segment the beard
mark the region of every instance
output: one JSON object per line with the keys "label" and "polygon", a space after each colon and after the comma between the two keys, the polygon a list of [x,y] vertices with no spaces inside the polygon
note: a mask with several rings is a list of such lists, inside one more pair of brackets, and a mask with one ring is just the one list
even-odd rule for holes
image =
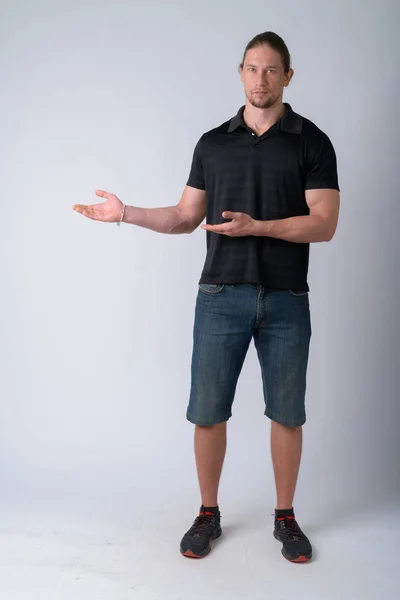
{"label": "beard", "polygon": [[262,97],[254,96],[250,93],[247,97],[249,101],[254,107],[262,109],[267,109],[272,107],[279,99],[279,95],[273,95],[269,92],[265,92],[267,93]]}

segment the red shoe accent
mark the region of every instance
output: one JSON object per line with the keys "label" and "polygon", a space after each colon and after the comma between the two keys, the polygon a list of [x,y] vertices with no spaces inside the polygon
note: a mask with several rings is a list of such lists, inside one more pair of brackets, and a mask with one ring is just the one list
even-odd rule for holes
{"label": "red shoe accent", "polygon": [[190,550],[185,551],[187,552],[182,553],[183,555],[184,556],[189,558],[198,559],[205,558],[203,557],[207,555],[201,556],[196,555]]}
{"label": "red shoe accent", "polygon": [[291,562],[297,563],[301,563],[309,561],[310,559],[305,556],[300,556],[296,559],[287,559]]}

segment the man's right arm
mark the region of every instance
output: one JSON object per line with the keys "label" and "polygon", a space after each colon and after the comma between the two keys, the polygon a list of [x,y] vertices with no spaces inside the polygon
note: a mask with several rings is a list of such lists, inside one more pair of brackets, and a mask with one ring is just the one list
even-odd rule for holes
{"label": "man's right arm", "polygon": [[123,222],[146,228],[160,233],[173,234],[183,234],[192,233],[201,223],[204,219],[206,214],[206,191],[186,185],[178,205],[159,208],[142,208],[131,206],[126,206],[124,214]]}
{"label": "man's right arm", "polygon": [[91,205],[73,205],[74,210],[91,219],[106,222],[119,222],[123,212],[123,222],[146,228],[157,232],[170,234],[191,233],[198,227],[205,217],[206,213],[206,192],[202,189],[186,185],[179,203],[174,206],[159,208],[142,208],[131,206],[125,206],[116,195],[100,190],[96,190],[96,195],[106,200],[102,203]]}

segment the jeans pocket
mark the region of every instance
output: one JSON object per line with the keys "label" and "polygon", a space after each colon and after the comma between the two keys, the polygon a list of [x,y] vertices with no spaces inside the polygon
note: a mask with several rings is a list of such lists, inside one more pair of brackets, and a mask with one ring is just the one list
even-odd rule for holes
{"label": "jeans pocket", "polygon": [[202,292],[213,295],[221,293],[225,286],[225,284],[211,284],[199,283],[199,288]]}
{"label": "jeans pocket", "polygon": [[289,290],[291,295],[297,297],[307,296],[309,292],[307,290],[295,289],[291,289]]}

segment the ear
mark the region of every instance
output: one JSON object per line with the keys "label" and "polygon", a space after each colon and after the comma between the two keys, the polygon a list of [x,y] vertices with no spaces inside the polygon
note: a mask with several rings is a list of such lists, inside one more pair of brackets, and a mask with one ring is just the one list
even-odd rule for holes
{"label": "ear", "polygon": [[291,82],[292,78],[294,74],[294,70],[292,69],[290,69],[286,75],[285,73],[285,80],[284,87],[288,87]]}

